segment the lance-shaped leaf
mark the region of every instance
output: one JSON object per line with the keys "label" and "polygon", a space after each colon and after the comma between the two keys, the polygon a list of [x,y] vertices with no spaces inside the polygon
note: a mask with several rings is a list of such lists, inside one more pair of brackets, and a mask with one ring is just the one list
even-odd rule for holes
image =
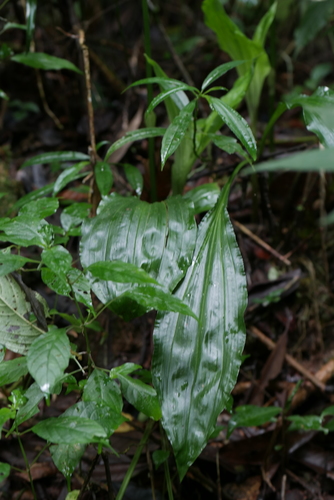
{"label": "lance-shaped leaf", "polygon": [[158,282],[142,269],[132,264],[114,260],[116,261],[97,262],[89,266],[87,269],[93,276],[103,280],[124,283],[132,283],[143,284],[152,283],[158,285]]}
{"label": "lance-shaped leaf", "polygon": [[[43,329],[37,326],[36,320],[30,320],[30,316],[34,313],[32,304],[28,299],[27,295],[20,285],[11,275],[0,277],[0,343],[16,353],[26,354],[33,341],[40,335],[44,333]],[[42,298],[37,294],[35,294],[35,300],[41,302]]]}
{"label": "lance-shaped leaf", "polygon": [[188,468],[202,451],[214,429],[218,415],[225,408],[238,375],[245,338],[245,329],[243,315],[247,302],[246,280],[241,256],[226,208],[230,182],[224,188],[215,208],[204,218],[200,225],[193,260],[182,283],[175,294],[186,302],[199,318],[198,322],[191,318],[180,314],[166,313],[158,315],[154,332],[153,381],[162,407],[162,422],[175,454],[179,474],[182,479]]}
{"label": "lance-shaped leaf", "polygon": [[100,192],[102,196],[109,194],[113,183],[113,175],[111,171],[110,165],[106,162],[100,161],[96,163],[94,170],[95,179]]}
{"label": "lance-shaped leaf", "polygon": [[244,63],[246,61],[233,61],[231,62],[222,64],[209,73],[209,74],[205,79],[202,84],[201,91],[203,91],[216,80],[232,69]]}
{"label": "lance-shaped leaf", "polygon": [[162,169],[166,161],[174,152],[177,149],[186,133],[193,118],[193,114],[196,104],[196,100],[190,102],[184,107],[172,122],[167,129],[163,137],[161,148],[161,163]]}
{"label": "lance-shaped leaf", "polygon": [[107,161],[110,156],[111,156],[113,152],[120,148],[127,143],[135,141],[164,135],[166,129],[157,127],[150,127],[152,128],[147,128],[128,132],[121,138],[111,145],[107,152],[103,161]]}
{"label": "lance-shaped leaf", "polygon": [[49,70],[55,70],[66,69],[71,70],[80,74],[83,73],[72,63],[62,58],[55,57],[42,52],[28,53],[23,53],[15,55],[11,59],[17,63],[21,63],[36,69]]}
{"label": "lance-shaped leaf", "polygon": [[242,116],[239,113],[219,99],[212,97],[207,96],[207,99],[209,103],[211,108],[218,113],[221,118],[240,141],[244,146],[251,156],[254,161],[256,160],[257,152],[257,148],[255,139],[251,130],[249,126]]}
{"label": "lance-shaped leaf", "polygon": [[[194,221],[192,204],[179,197],[173,197],[163,202],[151,204],[141,201],[137,197],[125,198],[115,194],[111,194],[100,202],[97,216],[84,222],[82,227],[81,254],[81,261],[84,268],[88,268],[92,264],[97,262],[119,260],[130,263],[145,270],[152,277],[171,291],[175,288],[184,275],[191,261],[196,235],[196,226]],[[92,286],[93,291],[103,303],[109,302],[135,285],[108,281],[95,281]]]}
{"label": "lance-shaped leaf", "polygon": [[53,152],[45,153],[35,156],[24,162],[21,168],[24,168],[33,165],[39,164],[43,164],[55,162],[76,161],[80,161],[89,160],[89,156],[86,154],[78,152],[67,151],[67,152],[62,151]]}

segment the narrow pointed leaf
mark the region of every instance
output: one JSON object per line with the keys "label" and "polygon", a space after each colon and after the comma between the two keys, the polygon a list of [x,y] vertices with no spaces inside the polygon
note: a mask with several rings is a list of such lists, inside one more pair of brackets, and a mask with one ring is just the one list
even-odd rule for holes
{"label": "narrow pointed leaf", "polygon": [[34,34],[35,26],[35,18],[37,6],[37,0],[27,0],[26,5],[26,21],[27,25],[26,27],[27,31],[26,36],[26,51],[28,52],[30,48],[30,44]]}
{"label": "narrow pointed leaf", "polygon": [[216,80],[232,69],[233,69],[241,64],[244,64],[245,61],[231,61],[233,62],[226,63],[219,66],[209,73],[207,77],[205,79],[202,84],[201,91],[203,91]]}
{"label": "narrow pointed leaf", "polygon": [[189,126],[193,119],[193,113],[196,105],[196,101],[190,101],[180,112],[169,126],[166,131],[163,137],[161,148],[161,159],[162,169],[165,164],[166,160],[173,154],[180,144],[189,127]]}
{"label": "narrow pointed leaf", "polygon": [[76,72],[80,74],[83,73],[72,63],[64,59],[53,56],[47,54],[42,52],[28,53],[23,53],[16,55],[11,58],[14,62],[21,63],[36,69],[49,70],[56,70],[67,69]]}
{"label": "narrow pointed leaf", "polygon": [[171,85],[169,86],[180,87],[186,86],[189,90],[193,90],[195,88],[185,84],[185,83],[175,79],[169,78],[166,76],[159,76],[157,77],[151,77],[139,80],[131,84],[128,88],[134,87],[134,86],[151,84],[156,83],[160,85],[165,85],[163,84],[168,83]]}
{"label": "narrow pointed leaf", "polygon": [[106,162],[100,161],[96,163],[94,170],[95,177],[98,188],[102,196],[107,195],[110,193],[111,188],[113,184],[113,175],[111,171],[110,165]]}
{"label": "narrow pointed leaf", "polygon": [[60,192],[67,184],[73,181],[86,175],[85,173],[81,173],[81,171],[84,167],[88,165],[88,162],[83,161],[73,166],[66,168],[59,176],[54,184],[53,193],[54,196]]}
{"label": "narrow pointed leaf", "polygon": [[182,479],[188,468],[201,452],[215,428],[217,417],[227,404],[236,381],[240,365],[245,338],[245,328],[243,315],[247,302],[247,293],[245,275],[241,256],[226,208],[230,185],[226,185],[213,211],[204,218],[200,225],[193,260],[182,283],[176,292],[176,296],[184,300],[199,318],[198,322],[181,314],[166,313],[158,315],[154,332],[153,383],[157,391],[162,410],[162,422],[175,454],[179,474]]}
{"label": "narrow pointed leaf", "polygon": [[45,153],[35,156],[24,162],[21,168],[24,168],[33,165],[39,164],[43,164],[55,162],[65,162],[80,161],[89,160],[89,156],[86,154],[78,152],[71,152],[73,151],[65,152],[60,151],[56,152]]}
{"label": "narrow pointed leaf", "polygon": [[111,147],[108,150],[103,161],[107,161],[114,151],[118,150],[120,148],[124,145],[130,142],[141,140],[154,137],[163,136],[166,130],[167,129],[155,127],[140,129],[126,133],[122,138],[113,143]]}
{"label": "narrow pointed leaf", "polygon": [[106,281],[113,281],[121,283],[132,283],[143,284],[152,283],[158,285],[158,282],[142,269],[132,264],[120,261],[109,261],[105,262],[97,262],[89,266],[87,269],[93,276]]}
{"label": "narrow pointed leaf", "polygon": [[11,275],[0,277],[0,343],[9,349],[17,353],[26,354],[33,341],[39,336],[45,332],[36,325],[35,321],[30,321],[30,316],[33,312],[33,308],[31,304],[28,300],[27,296],[18,283]]}
{"label": "narrow pointed leaf", "polygon": [[70,356],[70,343],[65,331],[54,328],[51,331],[41,336],[33,342],[28,353],[27,360],[28,370],[37,383],[43,393],[49,393],[53,386],[59,381],[68,365]]}
{"label": "narrow pointed leaf", "polygon": [[[153,99],[147,109],[145,114],[148,115],[155,109],[155,107],[171,96],[173,94],[180,91],[181,90],[190,90],[189,86],[187,85],[183,85],[181,86],[169,89],[168,90],[161,93]],[[192,91],[192,92],[196,94],[197,89],[195,87],[191,87]]]}
{"label": "narrow pointed leaf", "polygon": [[218,113],[218,114],[230,129],[236,136],[240,141],[248,152],[255,162],[257,155],[257,148],[255,139],[251,130],[249,126],[242,116],[238,113],[232,108],[224,103],[220,100],[216,98],[207,96],[207,99],[209,103],[211,108]]}

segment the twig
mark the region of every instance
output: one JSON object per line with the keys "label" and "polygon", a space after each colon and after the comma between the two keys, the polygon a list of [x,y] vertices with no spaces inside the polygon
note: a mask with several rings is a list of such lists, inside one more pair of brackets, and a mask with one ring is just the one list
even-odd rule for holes
{"label": "twig", "polygon": [[90,74],[90,70],[89,53],[88,48],[85,43],[85,33],[81,28],[79,31],[79,42],[82,50],[84,66],[84,70],[86,86],[86,93],[87,107],[89,123],[89,133],[90,145],[93,151],[96,152],[95,132],[94,123],[94,113],[92,103],[91,81]]}
{"label": "twig", "polygon": [[109,500],[114,500],[115,498],[115,496],[113,488],[111,476],[109,464],[109,459],[107,454],[106,453],[102,453],[102,458],[104,463],[106,475],[108,490],[108,492]]}
{"label": "twig", "polygon": [[256,235],[252,232],[245,226],[239,222],[233,219],[232,220],[233,224],[245,234],[252,239],[260,246],[277,258],[289,266],[291,265],[291,261],[284,256],[279,253],[269,245]]}
{"label": "twig", "polygon": [[[322,382],[314,375],[302,365],[291,356],[289,354],[285,354],[285,359],[289,365],[296,369],[300,373],[322,391],[325,391],[325,384]],[[276,344],[255,326],[251,326],[250,329],[253,334],[270,349],[275,349]]]}
{"label": "twig", "polygon": [[88,484],[92,474],[94,470],[100,456],[98,452],[92,462],[89,470],[82,486],[80,490],[80,492],[77,498],[77,500],[82,500],[83,496],[83,495]]}

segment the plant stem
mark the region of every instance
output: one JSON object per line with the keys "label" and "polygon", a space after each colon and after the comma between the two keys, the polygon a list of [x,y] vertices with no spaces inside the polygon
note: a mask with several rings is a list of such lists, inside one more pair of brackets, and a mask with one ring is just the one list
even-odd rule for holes
{"label": "plant stem", "polygon": [[116,497],[116,500],[121,500],[126,490],[131,478],[140,456],[145,445],[148,439],[152,429],[155,422],[152,420],[148,422],[148,423],[142,438],[137,448],[130,465],[123,480],[121,487]]}
{"label": "plant stem", "polygon": [[[31,473],[30,469],[30,465],[25,452],[20,436],[18,435],[17,437],[21,451],[26,467],[31,487],[32,492],[34,497],[34,500],[37,500],[37,498],[35,490]],[[18,429],[16,429],[17,431],[18,433]]]}
{"label": "plant stem", "polygon": [[[157,188],[155,167],[154,152],[154,138],[149,138],[148,141],[149,163],[150,185],[150,190],[151,202],[157,201]],[[142,7],[144,30],[144,44],[145,52],[151,59],[151,46],[150,35],[149,14],[147,0],[142,0]],[[149,106],[153,98],[153,88],[152,84],[147,84],[147,105]],[[146,62],[146,78],[150,78],[152,75],[152,69],[147,60]]]}

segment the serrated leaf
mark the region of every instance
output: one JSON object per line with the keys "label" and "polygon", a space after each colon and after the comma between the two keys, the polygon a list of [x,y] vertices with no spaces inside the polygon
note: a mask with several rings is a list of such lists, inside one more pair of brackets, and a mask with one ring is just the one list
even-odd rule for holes
{"label": "serrated leaf", "polygon": [[206,96],[211,108],[218,113],[218,114],[243,145],[250,155],[255,162],[257,155],[257,148],[255,139],[251,130],[249,126],[243,117],[239,113],[229,106],[224,103],[219,99],[210,96]]}
{"label": "serrated leaf", "polygon": [[100,161],[95,164],[94,171],[96,183],[101,194],[102,197],[109,194],[113,184],[113,175],[110,166],[106,161]]}
{"label": "serrated leaf", "polygon": [[39,164],[43,164],[57,162],[57,163],[62,162],[82,161],[86,161],[90,159],[88,155],[83,153],[68,151],[70,152],[58,151],[54,152],[44,153],[30,158],[24,162],[21,168],[24,168],[33,165]]}
{"label": "serrated leaf", "polygon": [[[82,266],[86,268],[95,262],[119,260],[133,264],[143,269],[168,289],[172,291],[184,275],[191,261],[196,235],[196,227],[192,207],[180,197],[173,197],[163,202],[151,204],[141,201],[136,197],[124,198],[113,193],[99,204],[97,216],[84,222],[82,229],[82,237],[80,249]],[[135,285],[101,281],[93,284],[92,289],[102,303],[108,303]]]}
{"label": "serrated leaf", "polygon": [[62,58],[55,57],[42,52],[32,52],[28,53],[24,53],[18,54],[12,57],[12,61],[23,64],[36,69],[49,70],[58,70],[65,69],[73,71],[77,73],[82,74],[82,72],[72,63]]}
{"label": "serrated leaf", "polygon": [[0,482],[4,481],[9,475],[10,473],[10,465],[6,463],[0,462]]}
{"label": "serrated leaf", "polygon": [[19,212],[19,216],[25,215],[31,217],[36,218],[43,219],[54,214],[57,210],[59,206],[59,199],[50,197],[46,198],[47,197],[32,201],[27,203],[21,208]]}
{"label": "serrated leaf", "polygon": [[28,370],[39,386],[43,393],[49,393],[52,388],[62,377],[68,365],[70,356],[70,343],[65,330],[59,330],[54,327],[51,331],[38,338],[32,343],[27,356],[27,362]]}
{"label": "serrated leaf", "polygon": [[245,275],[241,255],[226,208],[231,180],[225,186],[215,207],[203,220],[200,225],[192,263],[176,293],[194,312],[199,318],[198,322],[182,314],[166,313],[158,313],[154,335],[154,353],[152,367],[153,385],[157,391],[162,411],[162,423],[173,448],[181,480],[188,468],[201,452],[215,428],[217,417],[227,404],[239,371],[245,339],[245,328],[243,314],[247,304],[247,292]]}
{"label": "serrated leaf", "polygon": [[104,261],[91,264],[87,269],[91,274],[94,277],[107,281],[114,281],[120,283],[130,283],[145,284],[150,283],[158,285],[160,284],[141,268],[129,263],[115,260],[116,261]]}
{"label": "serrated leaf", "polygon": [[88,162],[83,161],[71,167],[66,168],[59,176],[56,181],[54,185],[53,191],[53,195],[57,194],[69,183],[73,181],[86,175],[86,173],[81,173],[81,171],[84,167],[88,165]]}
{"label": "serrated leaf", "polygon": [[20,357],[12,360],[6,361],[2,361],[0,364],[0,387],[6,385],[10,384],[19,380],[23,376],[25,376],[28,372],[26,357]]}
{"label": "serrated leaf", "polygon": [[35,339],[44,332],[42,328],[40,328],[33,322],[29,321],[30,315],[34,312],[32,306],[28,299],[26,294],[17,282],[11,275],[0,277],[0,343],[4,345],[9,349],[17,353],[26,354],[30,346]]}
{"label": "serrated leaf", "polygon": [[195,188],[188,191],[183,196],[184,199],[191,201],[194,205],[194,214],[208,211],[214,207],[219,197],[220,193],[220,189],[217,183],[209,183],[198,186]]}
{"label": "serrated leaf", "polygon": [[58,469],[66,478],[70,478],[76,467],[80,461],[85,450],[86,446],[85,444],[59,444],[57,445],[52,445],[50,448],[50,452],[54,463]]}
{"label": "serrated leaf", "polygon": [[140,171],[135,167],[131,165],[127,164],[122,164],[126,178],[129,183],[139,197],[141,196],[144,182],[143,181],[143,177]]}
{"label": "serrated leaf", "polygon": [[109,377],[106,373],[95,369],[89,377],[83,392],[83,401],[87,402],[92,401],[103,403],[117,413],[121,413],[123,405],[123,403],[119,386],[112,380]]}
{"label": "serrated leaf", "polygon": [[0,276],[4,276],[10,273],[19,269],[29,262],[34,262],[32,259],[26,258],[19,255],[7,253],[1,250],[0,255]]}
{"label": "serrated leaf", "polygon": [[233,69],[240,65],[245,63],[245,61],[241,60],[243,61],[234,61],[227,63],[225,63],[219,66],[210,72],[205,79],[202,84],[201,90],[202,92],[210,85],[216,80],[232,69]]}
{"label": "serrated leaf", "polygon": [[141,140],[154,137],[163,136],[166,130],[167,129],[155,127],[147,128],[128,132],[121,138],[112,144],[108,150],[103,161],[107,161],[113,152],[120,148],[124,145],[130,142]]}
{"label": "serrated leaf", "polygon": [[143,413],[147,416],[156,420],[160,420],[161,416],[161,410],[156,391],[154,388],[144,383],[140,380],[132,378],[128,376],[119,374],[118,378],[121,384],[122,392],[126,400],[132,404],[137,410]]}
{"label": "serrated leaf", "polygon": [[167,129],[163,137],[161,148],[161,163],[162,169],[165,164],[166,160],[173,154],[180,144],[190,125],[193,119],[193,113],[197,102],[193,100],[186,105],[174,119]]}
{"label": "serrated leaf", "polygon": [[97,442],[107,438],[107,434],[104,428],[92,419],[68,416],[66,417],[54,417],[40,422],[31,429],[33,432],[42,438],[50,442],[58,444],[87,444]]}

